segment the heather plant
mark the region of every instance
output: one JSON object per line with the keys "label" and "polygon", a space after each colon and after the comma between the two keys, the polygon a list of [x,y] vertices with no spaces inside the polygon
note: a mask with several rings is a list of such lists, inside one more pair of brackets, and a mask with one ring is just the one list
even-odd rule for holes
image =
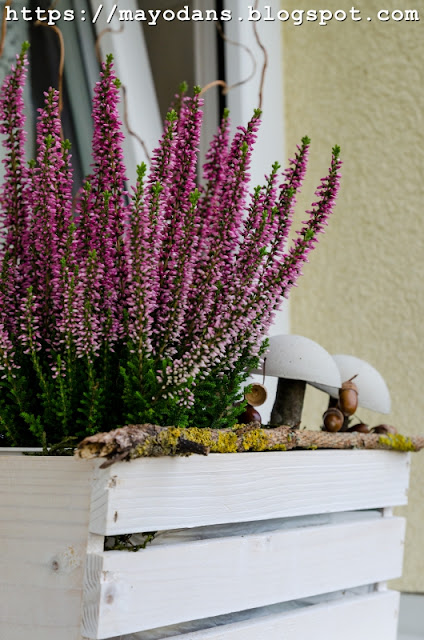
{"label": "heather plant", "polygon": [[296,281],[333,208],[339,186],[339,149],[334,147],[328,175],[320,182],[314,203],[296,240],[287,248],[296,197],[305,175],[310,140],[304,138],[285,172],[275,162],[263,185],[248,193],[251,154],[260,123],[261,112],[257,109],[246,127],[239,127],[231,141],[229,115],[226,110],[203,165],[203,180],[198,184],[198,151],[202,114],[199,88],[190,97],[183,85],[166,119],[163,135],[149,166],[139,165],[136,185],[128,193],[122,150],[123,136],[118,114],[119,86],[110,56],[103,65],[93,98],[94,136],[92,146],[92,169],[73,205],[70,143],[62,138],[57,91],[49,89],[38,115],[36,159],[26,163],[24,155],[25,129],[23,90],[27,61],[26,44],[0,91],[0,127],[6,152],[4,179],[1,192],[0,355],[0,437],[9,445],[56,444],[70,436],[81,437],[132,422],[220,428],[233,425],[242,409],[243,391],[249,373],[257,364],[266,347],[266,335],[277,310]]}

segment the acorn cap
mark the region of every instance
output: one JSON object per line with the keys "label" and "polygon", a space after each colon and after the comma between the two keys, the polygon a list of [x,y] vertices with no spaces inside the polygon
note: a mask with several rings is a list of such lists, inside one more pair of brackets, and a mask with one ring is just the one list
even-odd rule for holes
{"label": "acorn cap", "polygon": [[[387,385],[380,373],[367,362],[351,355],[338,354],[333,356],[334,361],[339,369],[340,375],[342,380],[346,381],[355,376],[354,381],[358,391],[358,406],[364,408],[385,414],[390,413],[391,405],[390,394]],[[331,385],[321,384],[315,385],[336,399],[340,390]]]}
{"label": "acorn cap", "polygon": [[[342,382],[341,389],[343,390],[347,389],[348,390],[352,390],[358,393],[358,389],[356,384],[354,383],[352,379]],[[355,376],[354,376],[355,378],[357,377]]]}
{"label": "acorn cap", "polygon": [[246,392],[244,397],[249,404],[253,406],[259,406],[265,403],[267,396],[267,391],[264,385],[257,383],[252,383],[250,391]]}
{"label": "acorn cap", "polygon": [[[286,334],[280,334],[269,338],[269,346],[265,356],[265,375],[289,379],[304,381],[314,386],[318,383],[331,386],[338,390],[341,385],[341,380],[337,365],[329,353],[317,343],[310,339],[302,336]],[[261,368],[252,373],[264,373]]]}

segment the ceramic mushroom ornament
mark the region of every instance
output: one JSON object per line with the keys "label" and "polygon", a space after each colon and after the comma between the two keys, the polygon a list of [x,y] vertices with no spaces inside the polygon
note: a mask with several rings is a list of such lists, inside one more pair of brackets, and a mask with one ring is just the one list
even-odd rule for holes
{"label": "ceramic mushroom ornament", "polygon": [[338,389],[341,385],[341,381],[338,367],[328,352],[317,343],[305,337],[296,335],[280,335],[269,337],[269,347],[265,357],[265,375],[277,377],[278,381],[276,396],[271,414],[270,425],[287,425],[293,427],[300,426],[306,384],[320,383]]}

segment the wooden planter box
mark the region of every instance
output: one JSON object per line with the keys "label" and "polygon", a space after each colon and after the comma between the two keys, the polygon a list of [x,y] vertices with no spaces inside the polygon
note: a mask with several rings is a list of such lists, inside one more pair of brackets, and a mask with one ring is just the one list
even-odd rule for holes
{"label": "wooden planter box", "polygon": [[[63,457],[34,457],[0,454],[0,637],[5,640],[69,640],[118,638],[122,640],[176,638],[187,640],[341,640],[396,640],[398,593],[386,589],[384,582],[401,575],[405,521],[392,515],[390,507],[406,503],[410,461],[409,454],[385,451],[317,451],[304,451],[211,455],[206,457],[142,459],[118,463],[102,471],[98,463]],[[105,537],[130,532],[171,532],[157,535],[152,544],[138,551],[104,551]]]}

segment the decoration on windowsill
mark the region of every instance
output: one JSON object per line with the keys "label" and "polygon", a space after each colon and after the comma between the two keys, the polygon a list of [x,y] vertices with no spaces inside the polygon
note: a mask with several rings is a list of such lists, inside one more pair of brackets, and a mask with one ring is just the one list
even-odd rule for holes
{"label": "decoration on windowsill", "polygon": [[[332,356],[344,381],[338,390],[331,386],[319,384],[318,388],[330,394],[329,407],[323,415],[323,430],[333,432],[337,431],[350,432],[396,434],[396,428],[384,429],[387,425],[380,425],[372,429],[357,418],[355,414],[358,407],[365,408],[383,413],[390,413],[390,394],[386,383],[380,373],[367,362],[353,356],[340,354]],[[358,423],[352,423],[353,419],[358,419]],[[384,428],[376,431],[380,426]]]}
{"label": "decoration on windowsill", "polygon": [[[339,387],[341,383],[338,368],[329,353],[317,343],[305,337],[291,334],[282,334],[270,337],[266,357],[265,376],[278,377],[277,390],[270,421],[271,425],[285,425],[296,427],[300,425],[306,386],[307,382],[315,387],[318,383],[335,387]],[[261,373],[257,369],[254,373]]]}
{"label": "decoration on windowsill", "polygon": [[[358,407],[365,408],[380,413],[386,414],[390,413],[391,406],[391,402],[389,390],[385,381],[381,374],[370,363],[351,355],[337,354],[332,356],[339,370],[340,376],[342,381],[352,380],[358,389]],[[330,395],[330,397],[337,400],[339,395],[339,388],[329,385],[317,384],[316,387]]]}
{"label": "decoration on windowsill", "polygon": [[179,428],[232,428],[237,421],[248,373],[258,366],[267,343],[263,342],[276,312],[301,273],[301,269],[333,210],[339,186],[340,150],[334,146],[328,174],[322,179],[314,202],[294,243],[286,249],[296,196],[304,178],[310,142],[305,136],[285,172],[275,162],[264,183],[248,194],[250,159],[260,122],[261,111],[256,110],[246,127],[239,127],[230,141],[228,111],[224,114],[203,166],[203,186],[197,184],[197,155],[202,115],[199,87],[189,97],[183,85],[166,119],[163,137],[153,155],[149,174],[145,165],[138,167],[138,181],[131,194],[126,193],[121,128],[117,108],[119,93],[111,56],[103,65],[93,98],[94,137],[92,169],[73,207],[70,144],[62,140],[57,91],[48,89],[37,123],[37,157],[27,165],[24,154],[25,124],[22,94],[27,56],[25,45],[10,75],[3,82],[0,99],[0,127],[7,156],[1,194],[3,235],[0,278],[0,438],[5,446],[36,446],[46,441],[55,445],[72,436],[80,438],[130,423],[174,424]]}

